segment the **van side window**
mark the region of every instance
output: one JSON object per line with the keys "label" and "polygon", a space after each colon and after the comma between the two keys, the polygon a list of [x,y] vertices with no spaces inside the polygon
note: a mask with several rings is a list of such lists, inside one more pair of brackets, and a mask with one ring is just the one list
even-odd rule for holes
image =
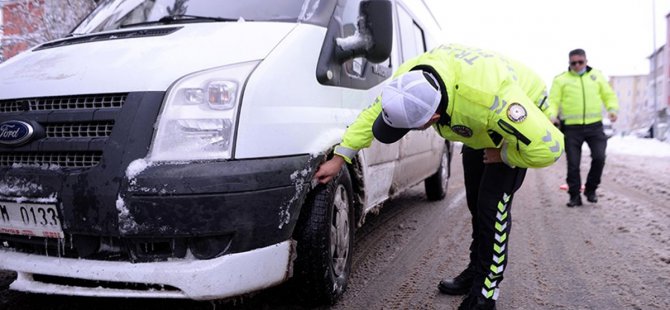
{"label": "van side window", "polygon": [[398,5],[397,8],[399,21],[400,35],[402,43],[402,56],[403,62],[407,60],[427,51],[426,46],[424,31],[414,20],[404,7]]}

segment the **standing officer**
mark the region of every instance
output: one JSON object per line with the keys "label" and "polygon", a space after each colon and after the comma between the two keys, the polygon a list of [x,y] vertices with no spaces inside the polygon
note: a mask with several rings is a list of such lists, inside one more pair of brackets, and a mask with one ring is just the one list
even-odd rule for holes
{"label": "standing officer", "polygon": [[601,181],[601,177],[605,162],[605,154],[607,143],[607,137],[603,131],[602,116],[602,103],[604,102],[610,121],[614,123],[617,119],[618,103],[616,95],[606,80],[600,72],[588,66],[585,51],[581,49],[576,49],[569,52],[569,69],[554,78],[549,98],[551,106],[550,115],[555,118],[561,110],[559,118],[565,122],[562,128],[565,138],[565,144],[567,160],[567,181],[570,198],[567,207],[582,206],[580,194],[581,183],[580,168],[581,153],[583,142],[587,143],[591,152],[591,165],[584,188],[584,194],[589,202],[597,202],[596,190]]}
{"label": "standing officer", "polygon": [[458,309],[494,309],[507,260],[507,244],[511,227],[511,206],[513,195],[523,182],[527,167],[548,167],[559,158],[563,151],[563,136],[536,105],[536,98],[530,99],[528,93],[543,93],[523,90],[522,85],[536,90],[537,83],[527,81],[528,70],[498,54],[479,49],[455,45],[444,45],[406,62],[398,69],[392,81],[383,88],[375,103],[362,112],[345,133],[340,144],[335,149],[335,156],[320,166],[314,177],[321,183],[327,183],[337,174],[345,162],[349,163],[359,150],[369,146],[374,138],[383,143],[395,143],[411,129],[423,130],[431,126],[445,139],[464,142],[463,160],[467,200],[473,219],[473,228],[470,261],[462,279],[442,280],[438,287],[445,294],[469,294]]}

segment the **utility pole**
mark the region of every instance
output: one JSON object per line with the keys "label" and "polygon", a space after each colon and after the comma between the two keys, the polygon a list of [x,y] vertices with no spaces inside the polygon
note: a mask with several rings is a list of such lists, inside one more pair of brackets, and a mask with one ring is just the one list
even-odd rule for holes
{"label": "utility pole", "polygon": [[657,91],[658,69],[657,65],[658,63],[658,58],[660,55],[657,50],[656,45],[656,14],[655,5],[656,1],[652,0],[652,24],[653,58],[652,85],[653,108],[652,121],[652,133],[651,138],[655,138],[658,134],[657,127],[658,110],[657,101]]}

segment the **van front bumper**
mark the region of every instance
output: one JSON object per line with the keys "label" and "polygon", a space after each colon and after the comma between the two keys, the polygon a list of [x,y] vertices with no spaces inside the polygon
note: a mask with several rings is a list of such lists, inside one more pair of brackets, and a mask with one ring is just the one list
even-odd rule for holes
{"label": "van front bumper", "polygon": [[17,272],[17,278],[9,287],[14,290],[38,293],[100,297],[187,298],[198,300],[221,299],[260,290],[283,282],[291,276],[292,261],[295,256],[295,241],[287,241],[246,252],[231,254],[208,260],[183,259],[163,262],[137,263],[58,258],[0,250],[0,269],[13,270]]}
{"label": "van front bumper", "polygon": [[128,187],[120,191],[122,195],[117,201],[117,208],[121,200],[127,216],[118,216],[118,230],[123,238],[130,239],[151,237],[155,240],[186,240],[189,244],[196,239],[212,237],[230,241],[224,254],[244,252],[289,240],[292,236],[304,198],[310,189],[312,176],[319,159],[308,155],[298,155],[285,157],[214,162],[162,164],[147,168],[129,182]]}

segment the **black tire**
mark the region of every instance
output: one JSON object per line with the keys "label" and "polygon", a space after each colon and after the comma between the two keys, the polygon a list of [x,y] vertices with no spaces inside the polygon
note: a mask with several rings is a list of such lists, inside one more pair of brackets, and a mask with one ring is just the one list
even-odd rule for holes
{"label": "black tire", "polygon": [[446,142],[441,161],[440,166],[437,172],[426,179],[424,182],[426,194],[429,201],[435,201],[442,200],[446,196],[448,185],[450,173],[451,149],[449,146],[449,142]]}
{"label": "black tire", "polygon": [[301,294],[300,298],[312,304],[333,304],[342,294],[346,288],[351,270],[354,235],[354,211],[352,186],[349,174],[345,166],[334,180],[325,185],[320,185],[310,192],[302,208],[294,236],[297,242],[297,257],[295,263],[295,280]]}

